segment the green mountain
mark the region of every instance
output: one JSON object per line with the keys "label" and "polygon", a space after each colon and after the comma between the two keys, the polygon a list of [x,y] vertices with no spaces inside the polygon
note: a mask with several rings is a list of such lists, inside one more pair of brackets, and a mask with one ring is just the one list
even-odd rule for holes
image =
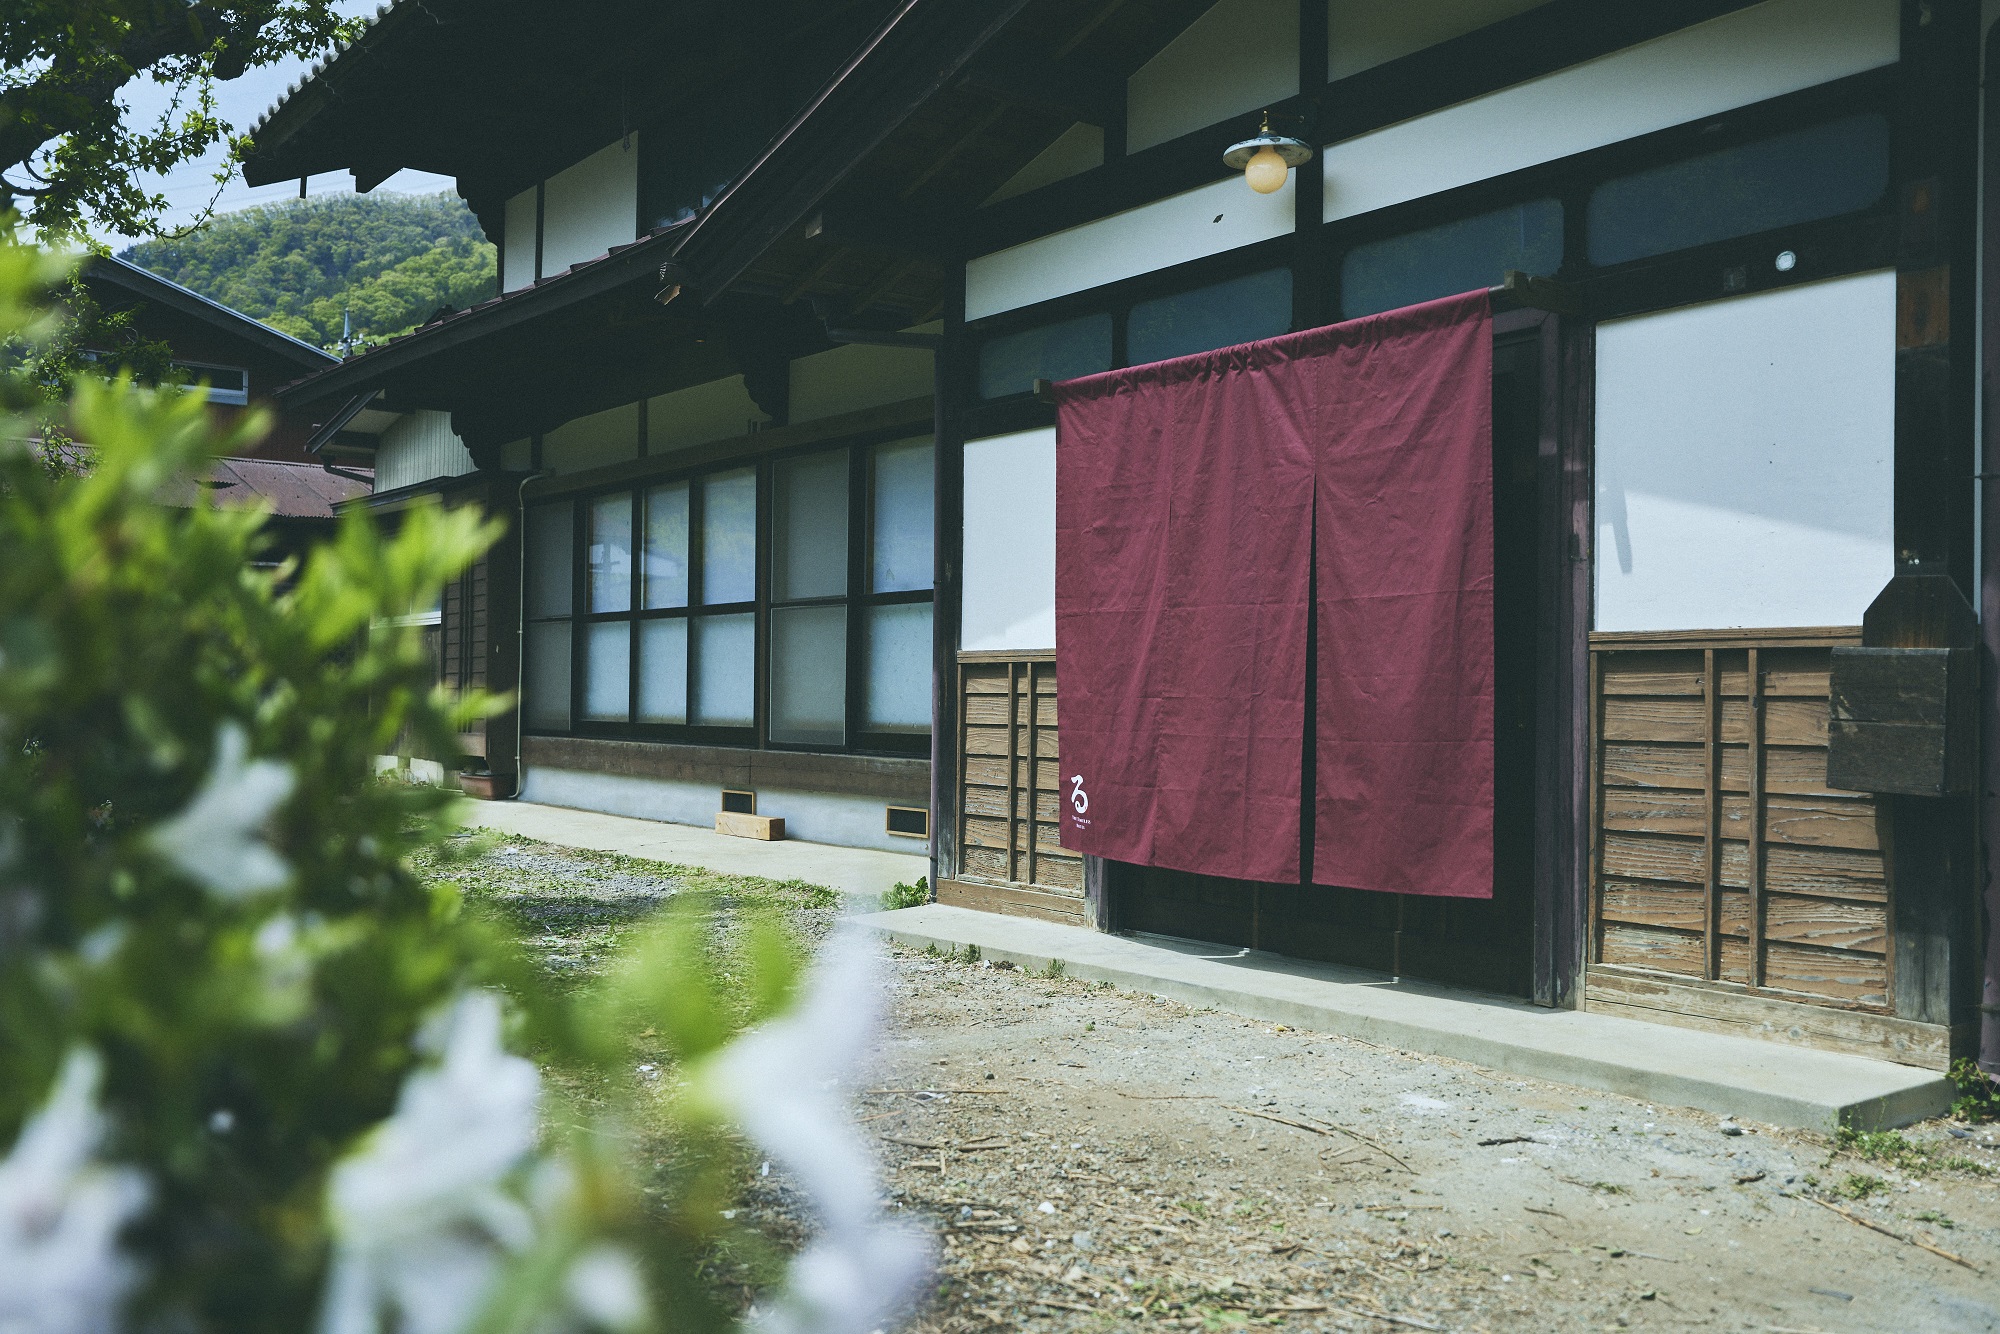
{"label": "green mountain", "polygon": [[495,293],[496,251],[462,201],[452,194],[431,195],[339,195],[261,206],[221,215],[184,238],[147,241],[125,250],[120,257],[304,340],[335,351],[343,333],[343,312],[349,313],[357,343],[375,343],[419,325],[441,306],[466,307]]}

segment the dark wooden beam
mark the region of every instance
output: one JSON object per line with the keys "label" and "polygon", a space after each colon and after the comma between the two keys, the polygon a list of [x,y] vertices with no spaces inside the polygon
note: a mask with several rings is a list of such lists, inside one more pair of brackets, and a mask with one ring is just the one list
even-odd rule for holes
{"label": "dark wooden beam", "polygon": [[1041,110],[1100,127],[1108,126],[1124,116],[1125,77],[1117,72],[1090,67],[1074,60],[1055,64],[1039,53],[1032,54],[1010,44],[1010,50],[983,55],[959,77],[958,86],[1014,106]]}
{"label": "dark wooden beam", "polygon": [[675,253],[701,276],[705,299],[713,301],[778,238],[805,220],[852,169],[949,82],[1020,11],[1026,0],[907,0],[897,14],[852,60],[833,83],[785,129],[759,159],[710,206]]}

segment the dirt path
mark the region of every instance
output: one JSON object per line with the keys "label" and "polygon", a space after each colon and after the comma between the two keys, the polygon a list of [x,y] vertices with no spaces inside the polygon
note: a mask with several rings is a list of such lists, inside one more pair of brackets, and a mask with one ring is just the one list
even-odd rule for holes
{"label": "dirt path", "polygon": [[[908,1327],[915,1334],[1276,1325],[1295,1330],[1557,1331],[1634,1328],[1909,1334],[2000,1330],[2000,1127],[1929,1126],[1836,1149],[1826,1138],[1715,1118],[1239,1018],[1062,978],[899,949],[892,952],[890,1020],[872,1081],[856,1092],[857,1113],[879,1140],[891,1202],[937,1227],[943,1256],[936,1298]],[[831,927],[837,895],[811,886],[754,880],[511,839],[463,841],[463,854],[422,868],[499,907],[556,977],[581,982],[603,964],[626,929],[681,892],[705,892],[728,919],[741,907],[780,910],[812,938]],[[796,1248],[811,1227],[783,1174],[746,1174],[736,1214],[782,1249]],[[709,1265],[711,1281],[747,1304],[778,1259],[723,1251]],[[1817,1195],[1896,1236],[1884,1235],[1807,1198]]]}
{"label": "dirt path", "polygon": [[[1093,986],[903,950],[896,953],[896,995],[876,1090],[861,1097],[901,1204],[936,1218],[945,1232],[944,1288],[914,1328],[931,1331],[1278,1324],[1297,1329],[1575,1330],[1694,1326],[1733,1330],[2000,1331],[2000,1127],[1981,1127],[1959,1140],[1941,1123],[1834,1155],[1827,1139],[1745,1123],[1729,1134],[1719,1118],[1548,1084]],[[1856,1217],[1963,1257],[1980,1271],[1866,1228],[1805,1197],[1834,1197]]]}

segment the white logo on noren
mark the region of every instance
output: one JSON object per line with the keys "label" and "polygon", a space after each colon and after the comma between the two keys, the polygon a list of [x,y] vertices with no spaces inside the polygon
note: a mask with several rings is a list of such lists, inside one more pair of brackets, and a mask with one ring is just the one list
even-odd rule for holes
{"label": "white logo on noren", "polygon": [[1082,815],[1087,812],[1089,805],[1089,800],[1083,786],[1084,780],[1082,775],[1074,775],[1071,780],[1073,787],[1071,798],[1071,803],[1077,815]]}

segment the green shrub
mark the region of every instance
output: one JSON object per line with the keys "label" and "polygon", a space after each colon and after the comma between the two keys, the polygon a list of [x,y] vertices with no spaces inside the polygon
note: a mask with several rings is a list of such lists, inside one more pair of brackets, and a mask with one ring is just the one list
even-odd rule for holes
{"label": "green shrub", "polygon": [[926,877],[920,876],[914,883],[898,883],[880,896],[880,907],[886,911],[921,906],[930,902],[930,888]]}
{"label": "green shrub", "polygon": [[[698,1274],[737,1226],[723,1216],[744,1153],[733,1120],[782,1165],[863,1161],[819,1094],[857,1050],[871,1006],[851,1002],[864,974],[844,964],[795,1008],[801,950],[771,922],[720,939],[693,904],[666,912],[601,984],[554,995],[500,927],[411,871],[412,854],[442,843],[453,798],[437,788],[372,779],[373,761],[399,744],[442,757],[493,700],[436,691],[418,632],[397,625],[484,550],[495,530],[468,511],[415,507],[392,539],[356,512],[288,578],[253,563],[266,544],[261,514],[159,504],[162,491],[248,442],[257,425],[217,435],[200,396],[80,379],[68,423],[90,452],[75,476],[51,473],[18,414],[40,396],[18,373],[0,380],[0,1328],[452,1334],[462,1330],[722,1328],[733,1322]],[[873,1184],[826,1171],[802,1181],[829,1228],[813,1245],[869,1249],[878,1303],[904,1289],[922,1260],[911,1239],[873,1225]],[[65,266],[0,229],[0,346],[34,346],[52,332],[44,294]],[[660,1176],[625,1160],[635,1122],[661,1127],[676,1151]],[[639,1049],[678,1064],[677,1095],[632,1076]],[[59,1327],[46,1321],[63,1299],[82,1302]]]}
{"label": "green shrub", "polygon": [[2000,1084],[1980,1070],[1972,1058],[1959,1058],[1951,1063],[1949,1075],[1958,1092],[1952,1106],[1952,1115],[1968,1122],[2000,1121]]}

